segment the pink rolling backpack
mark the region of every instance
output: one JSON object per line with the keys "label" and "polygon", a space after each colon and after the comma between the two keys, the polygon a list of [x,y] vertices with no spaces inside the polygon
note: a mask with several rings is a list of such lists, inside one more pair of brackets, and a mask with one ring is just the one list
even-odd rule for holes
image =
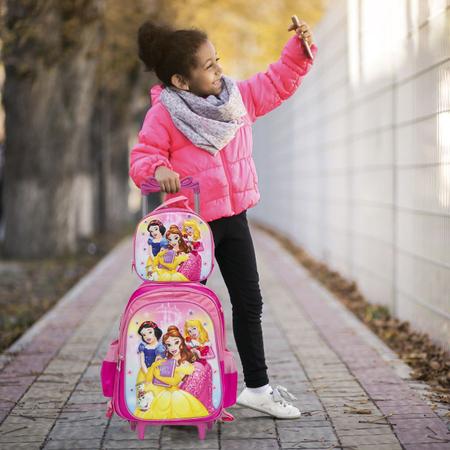
{"label": "pink rolling backpack", "polygon": [[[227,348],[223,310],[219,299],[214,292],[200,282],[210,275],[214,266],[214,241],[210,226],[199,216],[199,185],[190,176],[181,181],[181,187],[194,189],[196,213],[188,205],[188,197],[180,195],[165,202],[148,214],[144,205],[144,216],[137,226],[134,238],[134,255],[132,267],[143,281],[130,298],[121,317],[118,338],[111,343],[101,368],[101,378],[103,395],[112,399],[108,402],[107,416],[117,415],[129,421],[132,431],[137,428],[138,438],[144,439],[146,425],[194,425],[198,427],[199,438],[204,440],[207,429],[211,429],[216,421],[233,421],[233,416],[224,409],[236,403],[238,374],[233,354]],[[146,195],[161,190],[155,178],[150,178],[141,188],[146,206]]]}

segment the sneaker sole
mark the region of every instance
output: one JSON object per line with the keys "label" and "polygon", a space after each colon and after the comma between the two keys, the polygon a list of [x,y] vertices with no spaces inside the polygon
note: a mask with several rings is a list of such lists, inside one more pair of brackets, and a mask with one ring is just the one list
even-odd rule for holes
{"label": "sneaker sole", "polygon": [[240,402],[236,402],[236,404],[242,406],[261,412],[266,414],[272,417],[274,417],[278,419],[288,420],[291,419],[296,419],[301,417],[301,411],[298,416],[294,416],[284,417],[277,416],[262,409]]}

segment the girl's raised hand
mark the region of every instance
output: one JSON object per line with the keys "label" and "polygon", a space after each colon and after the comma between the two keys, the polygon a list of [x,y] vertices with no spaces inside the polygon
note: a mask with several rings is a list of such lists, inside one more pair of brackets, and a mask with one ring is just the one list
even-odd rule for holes
{"label": "girl's raised hand", "polygon": [[304,21],[300,20],[299,21],[299,26],[292,24],[289,26],[288,31],[295,30],[296,34],[301,38],[305,39],[310,47],[312,43],[312,35],[308,25]]}
{"label": "girl's raised hand", "polygon": [[156,168],[155,175],[154,175],[159,184],[161,191],[167,193],[175,193],[179,191],[181,187],[180,182],[179,174],[173,171],[167,167],[163,165]]}

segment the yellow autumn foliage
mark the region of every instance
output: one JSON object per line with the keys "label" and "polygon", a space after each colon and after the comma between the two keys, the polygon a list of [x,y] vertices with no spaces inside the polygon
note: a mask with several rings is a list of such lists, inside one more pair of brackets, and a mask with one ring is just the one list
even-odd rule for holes
{"label": "yellow autumn foliage", "polygon": [[291,16],[295,14],[309,25],[314,36],[313,26],[321,19],[327,2],[320,0],[213,0],[170,0],[162,3],[162,7],[159,14],[162,19],[167,21],[177,28],[188,28],[194,26],[202,29],[208,33],[209,38],[214,45],[220,58],[224,72],[239,79],[245,78],[258,71],[265,69],[269,63],[278,59],[284,44],[289,38],[293,31],[287,31],[291,23]]}

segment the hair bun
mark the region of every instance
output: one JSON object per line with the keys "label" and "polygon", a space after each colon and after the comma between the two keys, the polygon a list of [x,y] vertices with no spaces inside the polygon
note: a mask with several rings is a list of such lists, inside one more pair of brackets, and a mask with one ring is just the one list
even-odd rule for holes
{"label": "hair bun", "polygon": [[173,31],[168,25],[157,25],[149,21],[145,21],[139,28],[138,33],[138,44],[139,52],[138,50],[139,57],[144,63],[148,71],[152,71],[161,61],[164,56],[165,48],[165,44],[168,40],[173,32]]}
{"label": "hair bun", "polygon": [[[189,79],[193,69],[197,68],[197,53],[199,49],[208,39],[207,34],[201,30],[195,28],[185,29],[174,29],[169,22],[154,22],[147,20],[139,27],[137,35],[138,53],[139,59],[142,60],[146,67],[145,71],[153,71],[158,79],[162,82],[165,87],[169,86],[173,86],[172,80],[173,74],[178,74]],[[170,226],[170,232],[180,233],[176,224],[174,228]]]}

